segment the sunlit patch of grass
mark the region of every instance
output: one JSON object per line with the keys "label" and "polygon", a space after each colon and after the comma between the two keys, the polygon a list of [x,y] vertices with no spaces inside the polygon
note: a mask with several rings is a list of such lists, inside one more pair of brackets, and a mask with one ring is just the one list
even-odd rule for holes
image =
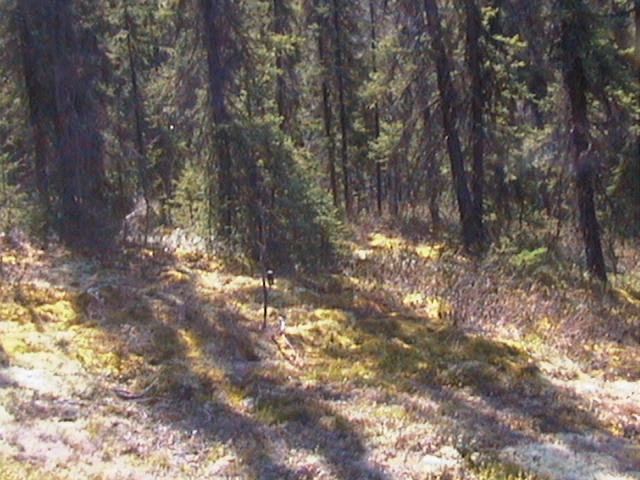
{"label": "sunlit patch of grass", "polygon": [[[288,329],[298,345],[322,358],[329,358],[331,362],[320,362],[322,371],[315,374],[318,378],[330,378],[338,381],[351,378],[360,383],[385,385],[427,379],[472,386],[488,381],[504,386],[519,383],[536,383],[537,371],[524,353],[524,347],[508,345],[479,338],[452,335],[445,325],[455,314],[453,305],[445,298],[425,295],[419,292],[408,292],[402,300],[405,307],[416,312],[420,317],[409,317],[397,314],[387,309],[369,310],[373,316],[362,316],[356,305],[357,293],[351,296],[348,290],[341,302],[336,301],[335,294],[314,293],[313,304],[331,307],[317,310],[304,323]],[[381,248],[399,248],[405,244],[379,235],[373,237],[373,243]],[[485,373],[476,377],[477,372]]]}
{"label": "sunlit patch of grass", "polygon": [[0,303],[0,318],[4,321],[20,323],[30,322],[32,318],[30,310],[26,307],[17,303],[13,302],[8,302],[6,303]]}
{"label": "sunlit patch of grass", "polygon": [[91,417],[88,421],[85,428],[90,438],[94,440],[98,440],[108,427],[104,418],[100,417]]}
{"label": "sunlit patch of grass", "polygon": [[377,232],[370,235],[368,244],[372,247],[377,248],[388,249],[401,248],[407,245],[407,241],[400,237],[388,236],[382,233]]}
{"label": "sunlit patch of grass", "polygon": [[407,410],[406,406],[399,404],[379,404],[381,405],[376,405],[372,412],[372,418],[376,419],[379,421],[397,421],[401,422],[410,421],[414,419],[413,413]]}
{"label": "sunlit patch of grass", "polygon": [[160,273],[159,279],[167,283],[172,284],[183,284],[189,282],[191,279],[189,273],[181,269],[173,268],[169,268]]}
{"label": "sunlit patch of grass", "polygon": [[371,359],[363,357],[357,361],[353,357],[329,358],[324,354],[317,354],[314,356],[320,359],[309,363],[309,365],[301,375],[301,379],[318,384],[327,384],[329,383],[354,385],[354,387],[363,386],[378,386],[383,383],[378,372],[375,371],[375,364]]}
{"label": "sunlit patch of grass", "polygon": [[497,460],[488,460],[475,463],[469,459],[470,467],[474,474],[474,478],[478,480],[549,480],[548,477],[539,475],[531,472],[526,471],[514,464],[501,462]]}
{"label": "sunlit patch of grass", "polygon": [[177,330],[177,334],[180,342],[182,342],[185,348],[185,355],[189,358],[195,361],[202,359],[203,355],[202,349],[204,345],[202,336],[197,334],[194,330],[182,328]]}
{"label": "sunlit patch of grass", "polygon": [[60,300],[54,303],[46,304],[34,308],[35,313],[44,321],[53,322],[59,322],[67,324],[77,323],[81,315],[73,303],[67,300]]}
{"label": "sunlit patch of grass", "polygon": [[480,336],[465,335],[450,328],[443,328],[437,320],[432,320],[427,317],[414,317],[397,314],[364,317],[339,309],[315,309],[304,321],[287,328],[287,334],[293,344],[309,359],[322,359],[310,365],[306,373],[310,379],[317,381],[350,382],[356,385],[378,386],[393,391],[410,389],[418,383],[438,383],[460,387],[485,388],[492,385],[505,388],[525,384],[539,388],[538,372],[521,346],[486,339]]}
{"label": "sunlit patch of grass", "polygon": [[636,291],[632,288],[627,287],[627,288],[618,287],[614,287],[613,290],[618,296],[622,300],[636,307],[640,307],[640,292]]}
{"label": "sunlit patch of grass", "polygon": [[416,292],[412,292],[405,295],[402,300],[404,306],[411,309],[417,314],[427,318],[429,320],[447,320],[451,321],[455,315],[455,308],[451,302],[444,298],[439,296],[428,296],[422,293]]}
{"label": "sunlit patch of grass", "polygon": [[315,309],[308,317],[308,321],[288,328],[288,334],[295,343],[300,343],[311,347],[340,348],[348,348],[354,345],[353,337],[353,333],[350,329],[351,317],[348,313],[341,309]]}
{"label": "sunlit patch of grass", "polygon": [[423,293],[417,292],[412,292],[407,294],[403,297],[402,301],[405,306],[414,308],[423,304],[427,303],[427,297]]}
{"label": "sunlit patch of grass", "polygon": [[169,472],[174,463],[174,461],[170,452],[163,450],[159,451],[151,452],[148,457],[144,457],[144,463],[152,467],[154,472]]}
{"label": "sunlit patch of grass", "polygon": [[509,264],[513,266],[513,267],[522,271],[531,273],[537,267],[549,263],[551,253],[548,247],[540,247],[529,250],[527,249],[522,250],[516,254],[509,258]]}
{"label": "sunlit patch of grass", "polygon": [[26,353],[34,351],[33,343],[30,341],[30,337],[37,334],[32,325],[23,325],[9,324],[3,329],[2,344],[4,351],[10,359],[14,359]]}
{"label": "sunlit patch of grass", "polygon": [[441,255],[445,246],[441,243],[436,244],[422,244],[415,247],[415,251],[418,256],[423,259],[428,260],[437,260]]}
{"label": "sunlit patch of grass", "polygon": [[139,362],[123,353],[122,348],[113,337],[102,331],[80,325],[68,328],[73,337],[65,347],[69,356],[81,363],[88,372],[100,374],[114,375],[131,374],[131,371],[138,371],[140,366]]}
{"label": "sunlit patch of grass", "polygon": [[48,283],[42,282],[32,282],[30,283],[19,283],[14,286],[15,291],[14,296],[17,302],[34,307],[59,302],[59,301],[68,299],[69,295],[64,289],[52,287]]}
{"label": "sunlit patch of grass", "polygon": [[506,343],[492,340],[479,336],[473,336],[468,339],[463,348],[463,358],[473,360],[481,359],[489,363],[496,365],[505,365],[510,361],[522,358],[523,352],[514,346]]}
{"label": "sunlit patch of grass", "polygon": [[4,480],[63,480],[67,478],[45,469],[25,460],[18,460],[8,457],[0,456],[0,477]]}

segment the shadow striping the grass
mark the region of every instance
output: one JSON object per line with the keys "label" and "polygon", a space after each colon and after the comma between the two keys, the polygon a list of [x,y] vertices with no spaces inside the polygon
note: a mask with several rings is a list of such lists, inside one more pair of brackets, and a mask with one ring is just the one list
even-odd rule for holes
{"label": "shadow striping the grass", "polygon": [[[290,465],[286,453],[297,449],[320,456],[336,478],[390,480],[392,476],[367,461],[367,439],[360,426],[331,407],[332,398],[342,398],[361,387],[378,389],[392,398],[397,396],[418,420],[427,421],[432,414],[411,407],[410,396],[429,396],[442,406],[442,413],[452,421],[447,431],[456,447],[467,455],[478,450],[491,451],[537,433],[605,428],[542,376],[527,354],[516,346],[475,335],[427,317],[417,315],[391,301],[382,304],[383,292],[363,303],[369,292],[359,291],[357,286],[337,279],[325,289],[323,277],[303,283],[304,289],[290,288],[280,308],[286,315],[292,306],[303,305],[303,311],[288,316],[285,335],[302,362],[293,372],[280,358],[267,334],[258,330],[259,318],[249,318],[228,300],[202,291],[195,275],[165,275],[179,267],[179,259],[165,253],[152,259],[134,257],[121,260],[117,269],[91,271],[91,285],[113,286],[87,298],[86,289],[75,297],[77,314],[72,321],[109,335],[117,355],[101,357],[112,364],[95,369],[116,381],[129,382],[140,388],[158,376],[157,401],[144,406],[155,420],[229,446],[241,461],[236,478],[297,479],[313,478],[312,473]],[[492,412],[506,410],[529,421],[528,427],[519,432]],[[492,406],[491,411],[479,410],[464,392]],[[237,295],[252,298],[259,290],[254,284]],[[75,284],[87,284],[85,272],[80,272]],[[239,373],[238,365],[249,366]],[[236,402],[228,398],[235,391]]]}

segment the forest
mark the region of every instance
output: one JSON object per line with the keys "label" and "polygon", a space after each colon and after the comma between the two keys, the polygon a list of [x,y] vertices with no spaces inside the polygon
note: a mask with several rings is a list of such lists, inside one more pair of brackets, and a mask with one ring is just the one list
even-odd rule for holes
{"label": "forest", "polygon": [[0,0],[0,428],[0,478],[57,478],[438,479],[640,479],[640,0],[353,0]]}

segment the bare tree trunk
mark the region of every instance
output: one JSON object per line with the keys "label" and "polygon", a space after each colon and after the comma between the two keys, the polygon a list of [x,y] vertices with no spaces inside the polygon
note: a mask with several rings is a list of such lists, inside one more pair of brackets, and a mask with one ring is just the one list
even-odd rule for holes
{"label": "bare tree trunk", "polygon": [[[278,48],[275,54],[276,68],[277,72],[276,77],[276,100],[277,108],[281,121],[280,126],[281,130],[286,131],[288,124],[288,114],[285,103],[286,93],[285,91],[286,87],[285,76],[283,71],[284,67],[284,61],[282,52]],[[285,30],[284,23],[285,7],[282,0],[273,0],[274,19],[273,24],[273,30],[278,35],[283,35]]]}
{"label": "bare tree trunk", "polygon": [[150,223],[150,197],[149,174],[147,147],[144,137],[145,119],[144,102],[139,88],[138,75],[136,64],[135,52],[132,38],[135,34],[130,16],[128,10],[125,5],[124,17],[125,19],[125,26],[127,30],[127,49],[129,64],[131,88],[131,95],[134,106],[134,122],[135,142],[137,153],[137,160],[138,172],[146,211],[145,211],[143,243],[146,246],[148,238]]}
{"label": "bare tree trunk", "polygon": [[[325,71],[322,81],[322,106],[324,125],[325,136],[327,141],[327,149],[330,184],[334,207],[339,207],[337,174],[336,167],[336,143],[333,131],[333,120],[330,82]],[[326,66],[326,55],[323,34],[320,30],[318,38],[318,45],[320,61]]]}
{"label": "bare tree trunk", "polygon": [[[372,71],[374,75],[377,73],[377,34],[375,8],[373,0],[369,0],[370,27],[372,59]],[[382,214],[383,188],[382,171],[382,163],[378,160],[375,165],[376,185],[376,201],[377,211],[379,215]],[[375,102],[373,115],[374,129],[373,134],[375,139],[378,139],[380,135],[380,115],[378,102]]]}
{"label": "bare tree trunk", "polygon": [[[278,113],[281,119],[280,129],[290,135],[294,135],[295,116],[297,105],[295,101],[295,78],[294,61],[291,55],[287,53],[280,48],[276,48],[276,58],[275,59],[277,72],[276,79],[276,101]],[[273,0],[274,19],[273,26],[274,33],[281,36],[286,35],[291,33],[291,23],[292,11],[290,0]]]}
{"label": "bare tree trunk", "polygon": [[586,261],[589,272],[601,281],[606,282],[607,277],[600,236],[600,227],[597,219],[594,198],[594,187],[595,171],[593,153],[590,141],[590,126],[588,118],[588,108],[586,95],[587,81],[579,44],[582,26],[578,24],[577,12],[569,12],[570,17],[564,20],[562,26],[562,46],[564,70],[564,79],[568,94],[571,108],[573,160],[579,215],[579,221],[585,247]]}
{"label": "bare tree trunk", "polygon": [[[441,223],[439,204],[439,200],[441,181],[438,162],[433,154],[427,153],[425,161],[427,183],[428,185],[428,207],[432,224],[434,229],[438,229]],[[431,111],[427,104],[422,108],[424,129],[428,130],[431,123]]]}
{"label": "bare tree trunk", "polygon": [[30,28],[28,24],[29,20],[28,14],[25,10],[25,2],[19,2],[18,20],[21,42],[21,57],[23,73],[29,107],[29,120],[33,132],[35,165],[36,184],[40,198],[47,212],[51,213],[51,201],[49,189],[48,161],[47,154],[49,141],[46,128],[49,121],[46,109],[51,107],[49,98],[45,97],[43,86],[39,85],[37,68],[39,60],[37,53],[37,47]]}
{"label": "bare tree trunk", "polygon": [[436,71],[443,121],[443,125],[451,167],[459,213],[461,221],[463,242],[468,249],[480,243],[480,233],[477,229],[478,222],[473,218],[474,212],[471,195],[468,187],[462,150],[457,128],[456,107],[457,103],[456,94],[451,77],[447,54],[443,39],[443,32],[441,26],[441,20],[437,5],[436,0],[424,0],[424,6],[431,38],[431,42],[436,58]]}
{"label": "bare tree trunk", "polygon": [[343,55],[342,34],[342,28],[340,14],[340,2],[337,0],[333,0],[333,22],[335,38],[334,52],[335,54],[335,64],[337,84],[340,119],[341,145],[340,152],[343,182],[343,194],[345,210],[349,215],[351,209],[350,170],[348,150],[349,144],[349,119],[347,111],[346,99],[345,68]]}
{"label": "bare tree trunk", "polygon": [[[635,16],[634,14],[635,32],[635,53],[636,63],[638,71],[637,75],[639,84],[640,82],[640,0],[635,0],[634,4]],[[640,234],[640,188],[636,193],[636,202],[638,213],[636,219],[636,223],[638,226],[636,229],[636,234]],[[636,166],[635,170],[640,176],[640,132],[637,138]],[[640,128],[640,118],[638,121]]]}
{"label": "bare tree trunk", "polygon": [[482,68],[482,56],[480,48],[480,39],[482,28],[481,18],[479,9],[474,0],[465,0],[466,18],[466,27],[467,61],[471,79],[471,130],[472,172],[471,186],[474,229],[476,233],[478,242],[483,242],[485,238],[483,220],[484,208],[483,204],[484,170],[484,84]]}
{"label": "bare tree trunk", "polygon": [[398,162],[397,153],[393,153],[390,158],[388,167],[389,171],[388,174],[388,193],[389,211],[393,217],[398,216],[400,211],[399,202],[399,181]]}
{"label": "bare tree trunk", "polygon": [[[221,226],[224,232],[229,233],[233,227],[234,221],[234,191],[236,187],[233,178],[233,164],[227,129],[231,121],[231,116],[226,106],[226,98],[228,85],[231,75],[230,67],[225,60],[224,50],[229,47],[228,19],[223,18],[228,13],[232,7],[227,0],[199,0],[200,13],[202,17],[208,68],[208,83],[211,114],[216,131],[216,147],[218,170],[217,188],[218,192],[218,207],[221,211]],[[209,195],[210,202],[214,202],[213,195]],[[217,206],[212,204],[211,209]]]}

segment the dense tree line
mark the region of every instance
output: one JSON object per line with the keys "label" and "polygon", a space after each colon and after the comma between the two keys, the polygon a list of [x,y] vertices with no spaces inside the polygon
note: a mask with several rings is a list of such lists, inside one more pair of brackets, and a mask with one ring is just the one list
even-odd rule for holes
{"label": "dense tree line", "polygon": [[337,255],[341,224],[362,215],[399,215],[412,210],[426,216],[434,229],[455,216],[465,248],[480,253],[492,241],[533,219],[560,223],[574,219],[583,237],[586,267],[596,278],[607,280],[601,235],[640,236],[640,2],[636,0],[467,0],[460,2],[429,0],[242,0],[145,0],[133,3],[116,0],[2,0],[0,120],[3,227],[28,221],[14,212],[31,211],[31,221],[75,248],[106,248],[128,237],[125,218],[141,208],[146,219],[145,236],[152,216],[157,224],[188,227],[210,240],[221,240],[264,265],[325,264]]}

